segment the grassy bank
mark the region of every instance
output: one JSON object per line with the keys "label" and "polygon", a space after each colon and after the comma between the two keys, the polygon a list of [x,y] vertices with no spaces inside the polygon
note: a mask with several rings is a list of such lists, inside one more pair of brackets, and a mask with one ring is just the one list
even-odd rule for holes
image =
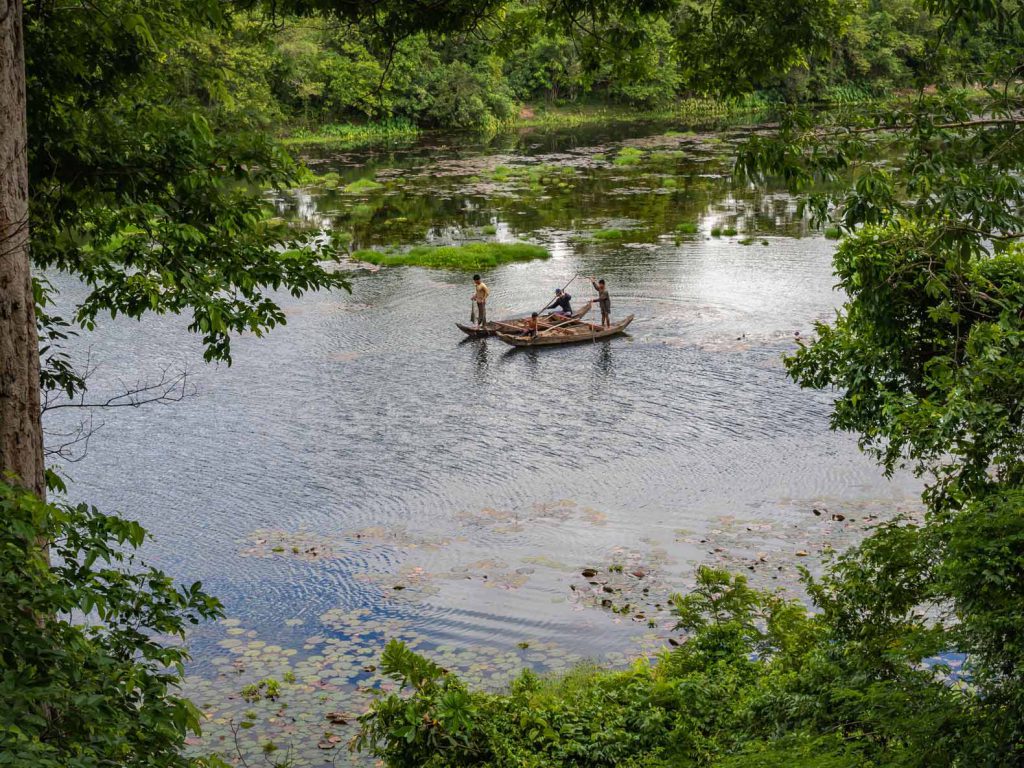
{"label": "grassy bank", "polygon": [[420,128],[406,120],[398,118],[379,122],[362,124],[328,124],[319,126],[315,129],[301,128],[286,131],[287,135],[282,138],[282,142],[286,147],[299,148],[316,146],[339,149],[352,149],[397,141],[406,141],[416,138],[421,132]]}

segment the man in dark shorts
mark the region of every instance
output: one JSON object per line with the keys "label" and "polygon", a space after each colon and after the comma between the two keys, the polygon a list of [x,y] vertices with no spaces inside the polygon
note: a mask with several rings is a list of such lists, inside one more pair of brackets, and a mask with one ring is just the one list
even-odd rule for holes
{"label": "man in dark shorts", "polygon": [[490,292],[488,287],[482,280],[480,275],[478,274],[472,276],[475,288],[472,300],[476,303],[478,327],[482,328],[486,326],[486,303]]}
{"label": "man in dark shorts", "polygon": [[598,300],[601,313],[601,324],[606,327],[610,327],[610,309],[611,307],[610,296],[604,279],[597,280],[591,276],[592,287],[598,292]]}
{"label": "man in dark shorts", "polygon": [[555,312],[552,314],[562,315],[566,317],[571,317],[573,313],[571,306],[571,296],[559,288],[555,289],[556,298],[544,308],[546,309],[555,308]]}

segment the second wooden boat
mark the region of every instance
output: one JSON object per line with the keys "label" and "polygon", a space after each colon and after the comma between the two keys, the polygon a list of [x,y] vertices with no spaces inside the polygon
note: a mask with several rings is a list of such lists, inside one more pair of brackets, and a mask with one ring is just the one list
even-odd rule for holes
{"label": "second wooden boat", "polygon": [[[489,322],[483,327],[456,323],[457,327],[472,338],[479,338],[492,336],[500,332],[513,334],[525,331],[525,327],[529,318],[516,318]],[[547,315],[539,318],[539,327],[543,328],[562,323],[568,319],[563,316],[557,315]],[[583,305],[572,315],[571,319],[579,319],[587,315],[593,305],[593,301],[589,301]]]}
{"label": "second wooden boat", "polygon": [[535,336],[503,333],[499,331],[496,335],[499,340],[516,347],[529,347],[548,346],[577,343],[589,341],[595,341],[623,333],[634,318],[632,314],[607,328],[597,324],[582,322],[569,322],[563,325],[540,330]]}

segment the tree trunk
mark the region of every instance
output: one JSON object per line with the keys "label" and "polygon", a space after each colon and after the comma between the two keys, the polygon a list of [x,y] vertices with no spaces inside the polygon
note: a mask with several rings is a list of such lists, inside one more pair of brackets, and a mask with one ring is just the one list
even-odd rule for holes
{"label": "tree trunk", "polygon": [[0,479],[13,474],[13,481],[35,492],[42,498],[45,493],[45,482],[39,388],[39,356],[30,268],[28,219],[28,172],[24,40],[22,21],[22,0],[0,0]]}

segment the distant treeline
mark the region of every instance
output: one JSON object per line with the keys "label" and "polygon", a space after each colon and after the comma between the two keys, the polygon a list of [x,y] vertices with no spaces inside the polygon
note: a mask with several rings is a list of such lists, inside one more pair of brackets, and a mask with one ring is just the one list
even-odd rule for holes
{"label": "distant treeline", "polygon": [[[486,129],[516,119],[523,104],[568,105],[593,103],[621,105],[646,110],[663,108],[683,96],[715,97],[720,86],[702,76],[708,65],[699,41],[693,39],[695,3],[681,3],[628,29],[611,20],[591,23],[574,35],[547,21],[542,7],[525,0],[518,0],[471,33],[452,35],[415,35],[387,45],[381,42],[379,30],[313,18],[238,18],[232,35],[212,34],[188,41],[169,64],[182,69],[180,81],[188,92],[232,116],[247,116],[265,124],[314,125],[399,119],[423,127]],[[927,42],[939,22],[913,0],[824,0],[830,11],[816,53],[803,57],[782,74],[767,72],[755,82],[732,83],[736,91],[757,94],[767,100],[849,102],[913,86],[927,59],[940,56],[950,80],[970,82],[975,64],[985,54],[986,32],[981,28],[941,50],[929,49]],[[216,92],[204,92],[203,68],[228,68]],[[736,44],[750,46],[748,29]]]}

